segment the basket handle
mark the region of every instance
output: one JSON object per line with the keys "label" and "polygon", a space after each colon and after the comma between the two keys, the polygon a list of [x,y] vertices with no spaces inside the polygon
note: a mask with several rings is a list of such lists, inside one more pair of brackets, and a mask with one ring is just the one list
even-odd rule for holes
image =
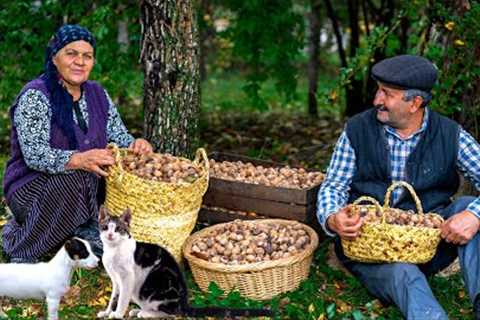
{"label": "basket handle", "polygon": [[410,193],[415,203],[417,209],[417,213],[420,214],[424,214],[422,206],[419,198],[411,185],[404,181],[397,181],[393,183],[392,183],[386,192],[384,205],[384,209],[388,208],[389,206],[391,195],[394,189],[397,187],[401,186],[406,188]]}
{"label": "basket handle", "polygon": [[357,206],[358,205],[362,202],[369,202],[373,204],[382,214],[383,217],[383,210],[377,200],[372,197],[366,196],[362,196],[358,198],[352,203],[353,206]]}
{"label": "basket handle", "polygon": [[201,165],[199,164],[203,161],[204,162],[203,166],[205,167],[207,174],[209,171],[209,162],[207,154],[205,149],[203,148],[198,148],[196,152],[195,158],[193,161],[195,165]]}
{"label": "basket handle", "polygon": [[372,197],[366,196],[361,196],[352,203],[353,205],[357,205],[361,202],[366,201],[366,202],[370,202],[374,205],[375,205],[381,212],[382,208],[378,202],[377,200]]}
{"label": "basket handle", "polygon": [[121,155],[120,154],[119,148],[116,144],[112,142],[107,145],[107,149],[111,150],[113,153],[115,160],[116,163],[120,162]]}
{"label": "basket handle", "polygon": [[115,180],[115,183],[119,186],[121,185],[124,175],[125,171],[123,168],[121,158],[121,154],[118,146],[114,143],[109,143],[107,146],[108,149],[112,150],[115,160],[115,164],[118,165],[119,170],[119,174]]}

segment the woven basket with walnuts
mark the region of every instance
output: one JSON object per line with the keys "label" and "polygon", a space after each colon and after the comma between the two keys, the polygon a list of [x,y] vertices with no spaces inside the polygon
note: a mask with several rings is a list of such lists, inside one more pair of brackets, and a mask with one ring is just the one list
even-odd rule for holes
{"label": "woven basket with walnuts", "polygon": [[[385,203],[382,208],[377,201],[370,197],[361,197],[354,202],[350,210],[350,214],[363,216],[364,221],[360,235],[353,240],[342,239],[342,245],[345,255],[354,260],[365,262],[391,262],[424,263],[429,261],[435,253],[440,239],[440,228],[444,220],[440,215],[433,213],[424,213],[419,199],[411,185],[403,181],[399,181],[392,184],[387,190],[385,197]],[[411,193],[416,205],[417,213],[389,207],[390,198],[393,190],[400,186],[404,187]],[[367,205],[361,205],[360,202],[371,202]]]}
{"label": "woven basket with walnuts", "polygon": [[183,252],[190,265],[194,279],[202,290],[207,291],[210,283],[214,282],[226,292],[237,289],[243,296],[259,300],[265,300],[284,292],[296,289],[302,280],[308,277],[313,252],[318,244],[318,237],[314,230],[308,226],[296,221],[277,219],[261,219],[257,220],[236,220],[232,222],[215,225],[201,230],[188,238],[183,248]]}
{"label": "woven basket with walnuts", "polygon": [[162,245],[180,262],[182,256],[181,249],[184,242],[190,234],[196,223],[203,196],[208,187],[209,175],[209,165],[206,153],[202,148],[198,149],[194,161],[166,154],[135,155],[129,150],[112,145],[108,145],[115,157],[115,164],[109,168],[109,174],[106,180],[106,206],[114,214],[118,215],[127,208],[132,209],[132,216],[131,231],[134,238],[140,241]]}

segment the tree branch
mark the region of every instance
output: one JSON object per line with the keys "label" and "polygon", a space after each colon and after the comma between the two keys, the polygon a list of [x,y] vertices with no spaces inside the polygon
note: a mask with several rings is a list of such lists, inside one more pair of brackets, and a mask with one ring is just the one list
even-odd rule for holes
{"label": "tree branch", "polygon": [[348,68],[348,65],[345,52],[342,41],[343,40],[338,23],[338,21],[334,13],[332,5],[330,1],[331,0],[324,0],[325,6],[326,4],[327,15],[331,21],[333,27],[337,42],[339,55],[340,57],[342,67]]}

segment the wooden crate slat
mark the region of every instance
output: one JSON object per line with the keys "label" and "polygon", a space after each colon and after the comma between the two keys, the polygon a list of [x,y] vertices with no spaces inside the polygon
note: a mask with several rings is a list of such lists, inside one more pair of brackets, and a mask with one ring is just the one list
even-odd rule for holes
{"label": "wooden crate slat", "polygon": [[234,195],[240,194],[246,197],[253,198],[283,202],[287,203],[306,204],[308,199],[305,191],[297,189],[291,189],[271,187],[263,185],[250,184],[236,181],[231,181],[214,178],[210,178],[208,193],[212,193],[221,192]]}
{"label": "wooden crate slat", "polygon": [[250,198],[242,196],[216,192],[217,193],[206,193],[203,199],[203,204],[215,207],[221,207],[233,210],[237,210],[251,212],[272,217],[290,219],[294,219],[300,221],[307,221],[308,209],[312,210],[311,206],[303,206],[299,205],[260,199]]}

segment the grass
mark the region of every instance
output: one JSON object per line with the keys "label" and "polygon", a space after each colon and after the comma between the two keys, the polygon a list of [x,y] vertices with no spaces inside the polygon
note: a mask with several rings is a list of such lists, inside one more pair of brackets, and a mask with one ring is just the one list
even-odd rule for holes
{"label": "grass", "polygon": [[[218,74],[209,75],[208,79],[202,83],[201,90],[201,107],[203,112],[222,111],[239,111],[243,112],[268,111],[290,111],[300,113],[307,113],[307,107],[308,85],[306,77],[299,77],[297,84],[297,94],[289,101],[285,101],[276,90],[274,81],[269,80],[262,84],[259,94],[261,98],[265,101],[266,108],[259,108],[254,106],[251,100],[242,88],[247,84],[241,74],[234,72]],[[333,86],[335,76],[331,73],[325,72],[321,72],[319,76],[318,86],[319,94]],[[325,112],[334,113],[339,116],[342,110],[333,110],[327,106],[319,106],[319,113]]]}

